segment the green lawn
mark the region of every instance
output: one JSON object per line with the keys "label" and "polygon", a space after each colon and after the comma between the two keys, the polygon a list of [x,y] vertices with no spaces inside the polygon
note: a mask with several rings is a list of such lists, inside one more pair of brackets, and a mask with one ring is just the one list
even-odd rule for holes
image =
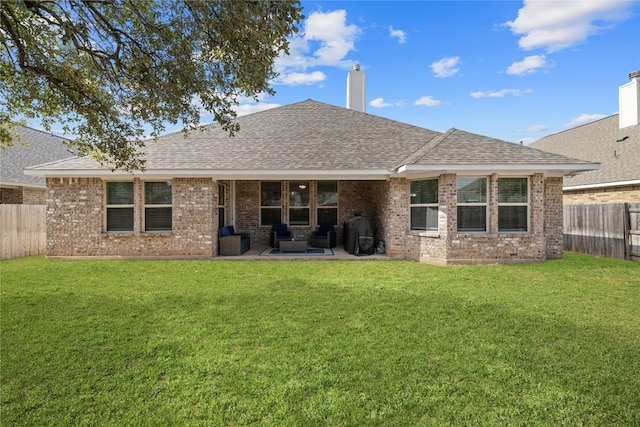
{"label": "green lawn", "polygon": [[533,265],[503,266],[439,267],[399,261],[76,261],[30,258],[0,262],[1,402],[1,426],[76,425],[150,426],[177,425],[361,426],[454,425],[640,425],[640,264],[572,254],[565,254],[565,259]]}

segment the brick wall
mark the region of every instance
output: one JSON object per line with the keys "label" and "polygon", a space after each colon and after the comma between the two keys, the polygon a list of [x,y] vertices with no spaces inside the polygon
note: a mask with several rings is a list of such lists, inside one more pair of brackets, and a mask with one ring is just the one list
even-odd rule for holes
{"label": "brick wall", "polygon": [[1,189],[2,195],[2,204],[22,204],[23,200],[22,188],[9,188],[3,187]]}
{"label": "brick wall", "polygon": [[547,178],[545,181],[545,208],[544,233],[546,240],[546,255],[548,259],[553,259],[562,258],[563,244],[563,198],[562,194],[563,178],[560,177],[556,178]]}
{"label": "brick wall", "polygon": [[22,195],[23,193],[22,199],[22,203],[25,204],[44,205],[46,202],[46,195],[47,191],[44,189],[27,188],[23,188]]}
{"label": "brick wall", "polygon": [[[444,174],[439,177],[439,219],[437,232],[407,231],[404,237],[406,241],[406,259],[437,264],[512,262],[541,261],[547,258],[556,258],[562,255],[562,178],[544,178],[542,174],[535,174],[530,178],[529,233],[499,233],[497,218],[498,209],[497,186],[498,174],[490,175],[488,201],[489,221],[487,233],[457,233],[457,187],[455,174]],[[397,224],[396,229],[400,230],[402,226],[408,226],[409,221],[407,217],[396,216]],[[404,198],[408,200],[408,190],[397,189],[404,192]],[[407,215],[409,209],[407,200]]]}
{"label": "brick wall", "polygon": [[619,186],[595,189],[574,190],[564,191],[564,204],[593,204],[622,203],[640,203],[640,183],[639,185]]}
{"label": "brick wall", "polygon": [[144,210],[143,204],[142,181],[135,178],[134,232],[124,233],[104,232],[105,207],[104,202],[105,185],[103,180],[96,178],[48,178],[47,211],[47,255],[52,256],[113,256],[136,257],[209,257],[216,253],[217,241],[214,237],[217,229],[217,184],[212,179],[196,178],[181,178],[172,180],[172,231],[165,233],[145,233],[142,229]]}

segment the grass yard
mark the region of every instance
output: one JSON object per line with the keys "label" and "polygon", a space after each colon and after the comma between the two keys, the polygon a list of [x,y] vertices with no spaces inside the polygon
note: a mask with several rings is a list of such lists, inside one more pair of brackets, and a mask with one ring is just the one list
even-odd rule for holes
{"label": "grass yard", "polygon": [[0,423],[4,426],[73,426],[78,425],[155,426],[173,425],[266,426],[559,425],[640,426],[640,264],[568,253],[564,259],[535,265],[439,267],[400,261],[68,261],[37,257],[0,262],[0,357]]}

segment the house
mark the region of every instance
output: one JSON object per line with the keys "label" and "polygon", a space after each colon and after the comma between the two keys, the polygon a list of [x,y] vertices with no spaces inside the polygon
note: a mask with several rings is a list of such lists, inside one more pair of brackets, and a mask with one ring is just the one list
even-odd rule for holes
{"label": "house", "polygon": [[[185,138],[181,132],[165,135],[145,147],[146,170],[132,173],[111,170],[84,156],[29,169],[29,173],[46,178],[48,190],[47,254],[53,257],[93,256],[214,258],[218,250],[217,229],[224,224],[233,224],[236,230],[250,233],[252,246],[268,245],[273,224],[286,223],[297,239],[307,239],[320,223],[334,223],[341,244],[343,224],[356,214],[370,219],[376,239],[384,241],[386,253],[391,257],[438,264],[532,262],[562,257],[562,176],[599,167],[595,164],[455,129],[442,133],[311,100],[307,100],[237,118],[241,130],[232,138],[217,125],[206,126]],[[353,89],[363,78],[353,80],[352,92],[364,94],[364,87]],[[348,76],[362,77],[357,67]]]}
{"label": "house", "polygon": [[562,155],[602,163],[599,169],[565,177],[563,191],[565,204],[614,203],[640,203],[640,71],[629,74],[630,81],[619,88],[619,113],[601,119],[578,127],[544,137],[530,145],[534,148]]}
{"label": "house", "polygon": [[16,126],[12,129],[17,135],[19,141],[12,146],[0,149],[0,203],[7,204],[45,204],[46,182],[44,177],[25,175],[24,168],[62,159],[73,158],[74,154],[65,143],[67,139],[24,126]]}

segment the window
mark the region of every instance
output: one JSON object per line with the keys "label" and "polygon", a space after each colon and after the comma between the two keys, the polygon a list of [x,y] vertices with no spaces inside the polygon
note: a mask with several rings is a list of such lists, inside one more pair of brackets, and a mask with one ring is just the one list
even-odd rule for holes
{"label": "window", "polygon": [[225,196],[225,190],[226,188],[224,184],[218,184],[218,216],[219,228],[224,227],[226,223],[225,210],[226,204],[225,206],[226,201]]}
{"label": "window", "polygon": [[134,227],[134,197],[133,182],[106,182],[106,231],[120,232],[123,231],[133,231]]}
{"label": "window", "polygon": [[290,225],[294,226],[309,225],[309,181],[290,181],[289,186],[289,221]]}
{"label": "window", "polygon": [[268,226],[282,223],[281,206],[281,181],[263,181],[261,184],[261,226]]}
{"label": "window", "polygon": [[319,181],[317,184],[317,224],[327,224],[338,225],[338,186],[337,181]]}
{"label": "window", "polygon": [[457,178],[457,228],[459,232],[483,232],[487,230],[487,178]]}
{"label": "window", "polygon": [[410,226],[411,230],[438,230],[438,179],[429,179],[431,180],[412,181],[410,184],[410,207],[411,211]]}
{"label": "window", "polygon": [[528,178],[498,178],[498,230],[501,232],[524,232],[528,231]]}
{"label": "window", "polygon": [[171,231],[172,227],[172,185],[170,181],[164,182],[145,182],[144,187],[144,199],[145,203],[144,214],[144,227],[145,231]]}

